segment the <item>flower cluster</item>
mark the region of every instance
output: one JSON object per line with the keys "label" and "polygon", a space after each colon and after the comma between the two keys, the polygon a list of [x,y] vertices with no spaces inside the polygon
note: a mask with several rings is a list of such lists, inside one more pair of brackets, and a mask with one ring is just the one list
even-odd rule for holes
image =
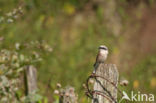
{"label": "flower cluster", "polygon": [[[21,81],[22,79],[20,78],[23,74],[24,69],[29,65],[33,65],[33,64],[42,60],[42,58],[40,54],[41,49],[47,52],[51,52],[52,50],[52,49],[49,45],[44,42],[41,43],[37,41],[33,42],[32,42],[25,44],[16,43],[14,48],[10,50],[8,49],[2,49],[0,52],[0,99],[0,103],[16,103],[21,102],[26,100],[26,96],[24,94],[20,95],[22,96],[18,95],[18,93],[21,89],[22,86],[21,85],[23,81]],[[29,51],[29,53],[21,52],[22,50],[25,51],[25,50]],[[24,93],[23,91],[20,93]]]}
{"label": "flower cluster", "polygon": [[7,13],[3,16],[0,16],[0,23],[7,22],[7,23],[11,23],[18,19],[23,13],[23,10],[21,6],[17,8],[16,8],[11,11]]}

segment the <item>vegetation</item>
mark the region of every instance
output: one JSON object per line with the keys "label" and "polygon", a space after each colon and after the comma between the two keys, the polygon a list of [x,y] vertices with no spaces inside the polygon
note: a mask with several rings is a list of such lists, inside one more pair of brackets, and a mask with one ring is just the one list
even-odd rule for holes
{"label": "vegetation", "polygon": [[[38,101],[40,103],[58,103],[58,96],[53,93],[57,89],[56,84],[59,83],[64,87],[70,85],[75,87],[77,94],[78,92],[79,103],[87,103],[88,99],[85,95],[82,85],[86,80],[86,79],[92,72],[98,46],[104,43],[109,49],[109,55],[107,63],[113,63],[117,64],[121,77],[126,78],[129,82],[128,87],[120,87],[121,90],[125,90],[128,94],[132,90],[136,91],[138,90],[144,93],[151,93],[156,94],[156,79],[155,75],[156,71],[156,59],[154,41],[151,35],[147,36],[151,39],[143,41],[145,39],[140,39],[143,35],[139,35],[143,29],[140,21],[142,20],[144,11],[148,11],[155,10],[155,0],[117,0],[116,9],[119,16],[119,20],[116,24],[121,23],[121,31],[117,32],[113,31],[120,26],[115,26],[114,22],[110,25],[105,15],[103,15],[104,10],[103,6],[99,6],[99,3],[91,0],[68,0],[64,1],[60,0],[21,0],[23,1],[15,0],[0,0],[0,103],[5,101],[5,103],[14,103],[29,102],[28,97],[25,97],[24,92],[24,85],[21,81],[24,68],[28,65],[33,65],[37,67],[38,73],[38,90],[34,98],[34,101]],[[139,43],[151,43],[147,50],[147,45],[140,46]],[[108,17],[113,18],[114,14],[110,15]],[[109,27],[116,28],[111,30]],[[23,86],[19,88],[22,83]]]}

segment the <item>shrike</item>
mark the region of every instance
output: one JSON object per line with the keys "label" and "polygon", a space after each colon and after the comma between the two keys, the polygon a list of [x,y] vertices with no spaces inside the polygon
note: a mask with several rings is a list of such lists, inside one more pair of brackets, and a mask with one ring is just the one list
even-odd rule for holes
{"label": "shrike", "polygon": [[107,58],[108,53],[108,49],[105,45],[101,45],[100,47],[99,45],[99,50],[97,55],[95,64],[94,65],[94,69],[93,73],[97,72],[96,71],[97,66],[98,68],[99,63],[104,63]]}

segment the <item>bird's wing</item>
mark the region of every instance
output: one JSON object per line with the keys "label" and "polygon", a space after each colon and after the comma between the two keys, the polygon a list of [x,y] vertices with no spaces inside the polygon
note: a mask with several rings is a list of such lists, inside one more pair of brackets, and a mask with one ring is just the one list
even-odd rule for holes
{"label": "bird's wing", "polygon": [[98,62],[100,54],[99,51],[96,57],[96,60],[94,64],[94,68]]}

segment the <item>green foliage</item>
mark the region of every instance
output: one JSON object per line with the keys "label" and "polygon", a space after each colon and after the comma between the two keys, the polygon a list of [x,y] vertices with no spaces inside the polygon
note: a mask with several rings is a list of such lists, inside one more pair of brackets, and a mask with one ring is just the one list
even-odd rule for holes
{"label": "green foliage", "polygon": [[[38,50],[50,51],[50,53],[52,49],[48,45],[44,43],[35,42],[32,42],[22,45],[18,43],[16,43],[14,48],[10,49],[1,49],[0,54],[0,92],[0,102],[10,103],[17,103],[21,101],[25,102],[26,103],[30,102],[29,99],[31,96],[31,101],[37,101],[41,99],[41,96],[37,94],[36,93],[36,92],[25,97],[22,95],[24,95],[24,91],[20,91],[22,90],[22,86],[20,86],[22,82],[20,79],[20,76],[23,75],[24,68],[25,70],[28,65],[33,65],[37,62],[41,61],[42,59],[41,55],[39,53],[41,52]],[[30,50],[34,50],[30,52],[28,52]],[[27,52],[22,52],[26,50]],[[36,52],[35,50],[36,48]],[[32,98],[33,96],[33,100]]]}
{"label": "green foliage", "polygon": [[40,102],[42,100],[42,96],[36,93],[31,93],[33,94],[28,94],[30,95],[23,97],[25,98],[22,98],[24,103],[36,102]]}
{"label": "green foliage", "polygon": [[[18,88],[19,84],[21,83],[19,78],[22,74],[25,66],[30,65],[35,65],[38,69],[38,78],[39,92],[34,95],[34,101],[38,101],[40,103],[47,103],[50,101],[48,97],[52,98],[57,103],[58,103],[58,96],[54,96],[53,92],[56,88],[56,83],[60,82],[63,86],[70,85],[74,86],[79,95],[80,103],[87,103],[88,101],[84,94],[84,90],[82,89],[82,85],[85,81],[88,76],[92,71],[98,45],[104,44],[108,46],[110,50],[109,55],[114,54],[120,53],[120,49],[118,45],[126,43],[124,36],[115,37],[112,33],[111,35],[106,28],[105,22],[103,22],[102,8],[99,7],[94,11],[88,11],[92,13],[87,18],[83,19],[85,15],[86,16],[84,8],[87,7],[88,0],[68,0],[64,1],[60,0],[24,0],[21,2],[18,0],[0,0],[0,56],[0,98],[0,102],[6,101],[8,102],[13,101],[13,96],[16,103],[20,102],[30,101],[29,96],[25,97],[23,88]],[[127,78],[130,80],[130,85],[125,90],[129,91],[133,88],[133,83],[136,79],[142,82],[142,91],[146,86],[147,90],[153,90],[149,84],[151,79],[154,77],[155,59],[154,57],[149,57],[139,63],[131,72],[131,78],[128,74]],[[124,21],[128,20],[128,16],[124,7],[119,5],[118,10],[120,15]],[[127,0],[118,0],[119,4],[128,5]],[[91,22],[90,17],[93,13],[91,12],[95,12],[95,18]],[[83,21],[80,26],[76,21],[78,17],[78,21]],[[150,2],[152,5],[154,0],[150,0]],[[146,81],[147,82],[144,86],[143,83]],[[126,72],[122,74],[127,75]],[[38,94],[44,95],[42,97]],[[52,50],[51,45],[53,48]]]}
{"label": "green foliage", "polygon": [[[151,92],[156,93],[156,91],[153,91],[151,83],[152,78],[155,78],[155,75],[156,69],[153,68],[156,68],[156,56],[154,55],[152,56],[150,56],[145,58],[141,61],[139,61],[141,62],[137,64],[139,65],[135,65],[137,66],[133,69],[132,74],[133,75],[130,80],[138,80],[140,83],[139,88],[140,90],[144,90],[144,92]],[[143,82],[142,79],[142,78],[144,78]]]}

